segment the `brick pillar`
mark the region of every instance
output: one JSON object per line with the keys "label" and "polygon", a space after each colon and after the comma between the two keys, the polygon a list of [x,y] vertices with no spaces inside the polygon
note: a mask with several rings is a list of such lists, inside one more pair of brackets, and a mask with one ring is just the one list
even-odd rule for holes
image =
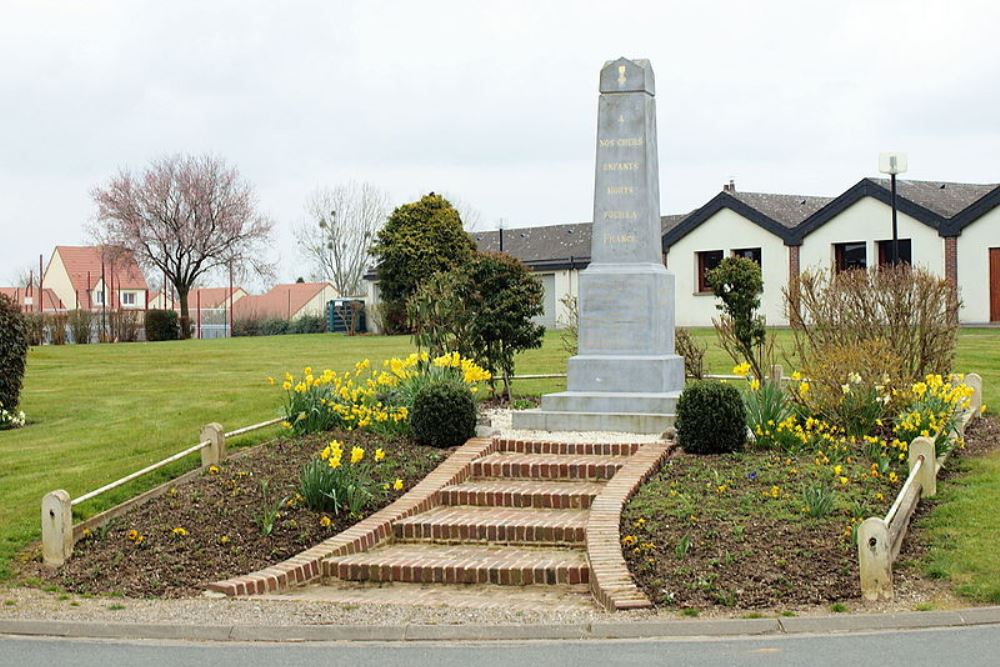
{"label": "brick pillar", "polygon": [[798,279],[800,272],[800,245],[789,245],[788,249],[789,265],[788,286],[789,303],[787,304],[789,324],[793,325],[798,320],[800,316],[798,294]]}
{"label": "brick pillar", "polygon": [[[958,301],[958,288],[957,271],[958,267],[957,246],[957,236],[944,237],[945,251],[945,278],[950,283],[955,305]],[[954,316],[957,320],[958,315],[956,307]]]}

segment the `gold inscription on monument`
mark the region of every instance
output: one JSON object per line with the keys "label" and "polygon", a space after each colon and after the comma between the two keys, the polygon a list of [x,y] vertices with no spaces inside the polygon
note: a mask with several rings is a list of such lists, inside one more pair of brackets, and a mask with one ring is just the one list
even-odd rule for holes
{"label": "gold inscription on monument", "polygon": [[599,146],[603,148],[614,147],[640,147],[644,146],[644,141],[643,137],[625,137],[621,138],[603,138],[599,139]]}
{"label": "gold inscription on monument", "polygon": [[604,212],[603,219],[610,220],[633,220],[638,219],[638,213],[635,211],[610,210]]}
{"label": "gold inscription on monument", "polygon": [[635,193],[635,187],[631,186],[607,186],[607,194],[612,195],[630,195]]}
{"label": "gold inscription on monument", "polygon": [[602,171],[608,172],[615,171],[638,171],[640,168],[640,162],[607,162],[602,165]]}
{"label": "gold inscription on monument", "polygon": [[630,244],[635,242],[635,236],[632,234],[614,234],[608,233],[604,235],[605,244],[609,245],[626,244]]}

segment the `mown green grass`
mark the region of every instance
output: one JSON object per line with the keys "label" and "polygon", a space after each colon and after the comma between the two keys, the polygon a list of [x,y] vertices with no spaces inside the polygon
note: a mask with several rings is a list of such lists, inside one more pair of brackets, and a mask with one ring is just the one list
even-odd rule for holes
{"label": "mown green grass", "polygon": [[[379,359],[408,352],[411,348],[408,337],[348,337],[332,334],[108,345],[35,347],[30,350],[21,406],[29,418],[28,427],[0,434],[0,578],[9,573],[9,560],[18,549],[39,536],[38,506],[44,493],[62,487],[75,497],[159,460],[197,442],[202,425],[218,420],[228,430],[277,417],[280,392],[265,383],[265,377],[308,366],[345,370],[365,356]],[[105,495],[81,507],[86,515],[118,503],[136,492],[197,465],[197,456],[193,456],[136,484]],[[244,437],[243,444],[275,435],[276,428]]]}
{"label": "mown green grass", "polygon": [[[308,366],[345,370],[365,356],[375,361],[413,350],[409,337],[347,337],[329,334],[194,341],[32,348],[21,406],[30,417],[27,428],[0,433],[0,579],[9,574],[11,557],[39,535],[38,505],[44,493],[62,487],[74,497],[161,459],[197,441],[201,425],[218,420],[227,430],[276,417],[280,392],[263,382],[265,377]],[[984,376],[986,404],[1000,404],[1000,329],[970,329],[961,332],[957,369],[980,372]],[[517,373],[565,373],[567,353],[561,348],[559,332],[548,332],[543,348],[529,351],[518,359]],[[194,467],[197,457],[193,457],[131,486],[106,495],[80,508],[88,516],[168,477]],[[715,344],[712,329],[696,329],[693,334],[710,345],[705,364],[709,372],[728,373],[733,364]],[[563,379],[521,381],[514,386],[518,394],[537,394],[564,389]],[[982,483],[1000,495],[1000,455],[983,460]],[[981,550],[969,539],[967,556],[962,539],[951,552],[956,563],[976,556]],[[990,549],[996,586],[1000,589],[1000,554]],[[274,436],[275,430],[250,435],[237,444],[245,444]],[[779,347],[790,348],[791,333],[777,331]],[[997,504],[973,503],[975,511],[988,512]]]}

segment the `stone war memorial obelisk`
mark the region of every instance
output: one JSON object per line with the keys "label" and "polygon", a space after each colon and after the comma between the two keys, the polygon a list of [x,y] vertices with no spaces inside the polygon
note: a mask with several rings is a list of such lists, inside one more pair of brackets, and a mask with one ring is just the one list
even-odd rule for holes
{"label": "stone war memorial obelisk", "polygon": [[637,433],[659,433],[672,424],[675,405],[684,382],[683,360],[674,351],[674,277],[662,263],[654,76],[649,61],[620,59],[604,64],[600,78],[591,264],[579,275],[579,353],[568,361],[567,391],[543,396],[540,409],[512,413],[514,429],[558,431],[617,431]]}

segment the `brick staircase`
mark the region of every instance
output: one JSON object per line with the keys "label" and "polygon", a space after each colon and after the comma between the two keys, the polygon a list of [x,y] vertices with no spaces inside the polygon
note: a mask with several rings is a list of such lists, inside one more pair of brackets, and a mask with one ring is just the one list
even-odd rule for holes
{"label": "brick staircase", "polygon": [[640,447],[633,443],[586,444],[539,441],[496,440],[493,450],[471,461],[468,478],[440,487],[430,508],[392,522],[390,539],[366,551],[332,556],[323,560],[322,571],[327,580],[456,584],[535,585],[576,585],[589,583],[591,570],[587,555],[587,529],[591,505],[613,477]]}
{"label": "brick staircase", "polygon": [[[577,443],[473,438],[465,443],[405,495],[351,527],[286,560],[255,572],[207,584],[208,590],[230,596],[304,594],[316,599],[366,601],[383,604],[387,590],[391,599],[451,600],[463,606],[543,599],[560,605],[589,593],[606,610],[645,608],[651,603],[632,581],[621,551],[619,528],[621,510],[634,490],[670,455],[670,442],[624,443]],[[431,593],[427,584],[469,584]]]}

